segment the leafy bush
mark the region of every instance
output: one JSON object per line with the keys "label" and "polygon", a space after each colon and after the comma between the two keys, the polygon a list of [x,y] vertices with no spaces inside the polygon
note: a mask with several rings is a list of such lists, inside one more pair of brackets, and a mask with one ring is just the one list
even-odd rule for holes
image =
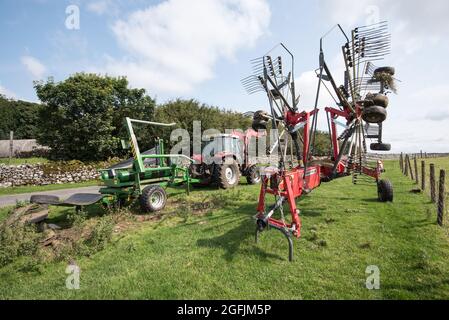
{"label": "leafy bush", "polygon": [[34,257],[39,249],[39,242],[41,238],[41,234],[36,233],[35,228],[31,226],[16,225],[10,226],[2,225],[0,228],[0,268],[12,262],[19,257],[24,256]]}

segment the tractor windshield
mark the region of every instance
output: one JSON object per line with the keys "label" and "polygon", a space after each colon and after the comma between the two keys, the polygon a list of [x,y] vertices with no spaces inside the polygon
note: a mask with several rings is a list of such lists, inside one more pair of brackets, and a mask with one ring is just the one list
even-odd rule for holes
{"label": "tractor windshield", "polygon": [[240,156],[242,148],[241,147],[241,141],[237,137],[229,136],[217,136],[211,141],[207,141],[202,143],[203,155],[205,157],[213,157],[223,153],[228,154],[237,155],[235,156]]}

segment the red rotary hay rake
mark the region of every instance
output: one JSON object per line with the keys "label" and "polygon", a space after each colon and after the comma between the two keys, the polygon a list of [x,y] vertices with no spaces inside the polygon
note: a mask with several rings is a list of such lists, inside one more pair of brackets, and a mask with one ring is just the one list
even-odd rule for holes
{"label": "red rotary hay rake", "polygon": [[[318,78],[315,106],[312,111],[298,111],[299,99],[295,92],[294,69],[294,56],[282,43],[264,56],[252,61],[254,74],[241,81],[249,93],[266,92],[270,108],[270,113],[260,111],[255,113],[253,127],[259,129],[266,128],[267,123],[271,123],[271,128],[288,133],[283,144],[279,134],[276,143],[280,149],[280,156],[278,166],[264,169],[256,217],[256,242],[260,233],[271,228],[281,231],[287,238],[289,246],[289,260],[293,260],[293,244],[292,237],[301,237],[301,224],[300,213],[295,200],[317,188],[323,182],[328,182],[340,177],[352,175],[354,184],[362,180],[376,182],[379,200],[384,202],[393,200],[393,190],[391,182],[379,178],[384,171],[382,160],[372,160],[367,154],[366,139],[378,139],[370,145],[372,151],[389,151],[391,146],[382,142],[382,122],[387,118],[388,94],[394,90],[394,69],[390,67],[375,68],[373,61],[380,60],[390,51],[390,36],[387,31],[387,24],[383,22],[374,25],[355,28],[348,37],[339,24],[332,29],[339,28],[346,40],[342,48],[345,65],[344,85],[338,86],[326,62],[323,49],[324,36],[320,41],[320,67],[316,71]],[[336,107],[325,108],[331,145],[328,159],[317,160],[313,156],[316,138],[319,100],[324,86],[336,103]],[[286,159],[289,142],[292,155],[296,157],[298,165],[286,167]],[[284,203],[288,205],[291,217],[290,222],[285,222]],[[268,206],[267,195],[274,195],[274,204]],[[283,62],[287,58],[292,64],[286,68]],[[343,133],[339,134],[337,126],[344,127]],[[273,59],[274,51],[279,51],[280,55]]]}

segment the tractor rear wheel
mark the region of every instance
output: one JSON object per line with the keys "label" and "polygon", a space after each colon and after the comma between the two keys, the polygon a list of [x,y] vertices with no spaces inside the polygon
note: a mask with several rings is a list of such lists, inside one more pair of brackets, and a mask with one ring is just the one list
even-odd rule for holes
{"label": "tractor rear wheel", "polygon": [[252,185],[257,184],[261,181],[261,177],[259,168],[255,165],[253,165],[248,169],[246,177],[248,184]]}
{"label": "tractor rear wheel", "polygon": [[141,207],[144,212],[156,212],[161,210],[165,207],[167,199],[167,195],[164,189],[157,185],[151,185],[144,188],[140,197],[140,203]]}
{"label": "tractor rear wheel", "polygon": [[384,202],[392,202],[393,200],[393,188],[392,183],[388,180],[380,180],[378,183],[378,197],[379,201]]}
{"label": "tractor rear wheel", "polygon": [[381,123],[386,119],[387,115],[386,109],[380,106],[371,106],[364,109],[362,113],[362,119],[368,123]]}
{"label": "tractor rear wheel", "polygon": [[215,180],[220,188],[225,189],[229,189],[234,187],[238,185],[240,178],[240,172],[239,167],[234,160],[231,164],[224,163],[220,165],[216,165],[215,172]]}

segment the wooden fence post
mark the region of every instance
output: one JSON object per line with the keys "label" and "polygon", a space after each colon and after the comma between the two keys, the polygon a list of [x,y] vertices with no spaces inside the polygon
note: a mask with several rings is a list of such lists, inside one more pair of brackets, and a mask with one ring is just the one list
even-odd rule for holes
{"label": "wooden fence post", "polygon": [[419,182],[419,178],[417,161],[417,157],[415,154],[414,161],[415,179],[417,185]]}
{"label": "wooden fence post", "polygon": [[415,180],[414,177],[413,169],[412,166],[410,158],[410,156],[408,160],[409,169],[411,180]]}
{"label": "wooden fence post", "polygon": [[12,131],[10,131],[10,142],[9,159],[9,164],[10,164],[13,157],[14,149],[14,132]]}
{"label": "wooden fence post", "polygon": [[425,161],[421,161],[421,187],[422,191],[425,191],[426,185],[426,172]]}
{"label": "wooden fence post", "polygon": [[403,153],[401,153],[400,156],[399,161],[401,172],[404,173],[403,158]]}
{"label": "wooden fence post", "polygon": [[435,181],[435,166],[434,164],[430,164],[430,189],[431,201],[434,203],[436,203],[436,198]]}
{"label": "wooden fence post", "polygon": [[423,151],[421,149],[420,153],[420,157],[422,160],[423,156]]}
{"label": "wooden fence post", "polygon": [[407,176],[410,174],[408,173],[409,167],[409,158],[407,154],[405,156],[405,169],[404,173],[406,177]]}
{"label": "wooden fence post", "polygon": [[444,225],[443,224],[443,220],[445,211],[445,170],[440,170],[439,185],[438,209],[438,216],[437,221],[440,226]]}

